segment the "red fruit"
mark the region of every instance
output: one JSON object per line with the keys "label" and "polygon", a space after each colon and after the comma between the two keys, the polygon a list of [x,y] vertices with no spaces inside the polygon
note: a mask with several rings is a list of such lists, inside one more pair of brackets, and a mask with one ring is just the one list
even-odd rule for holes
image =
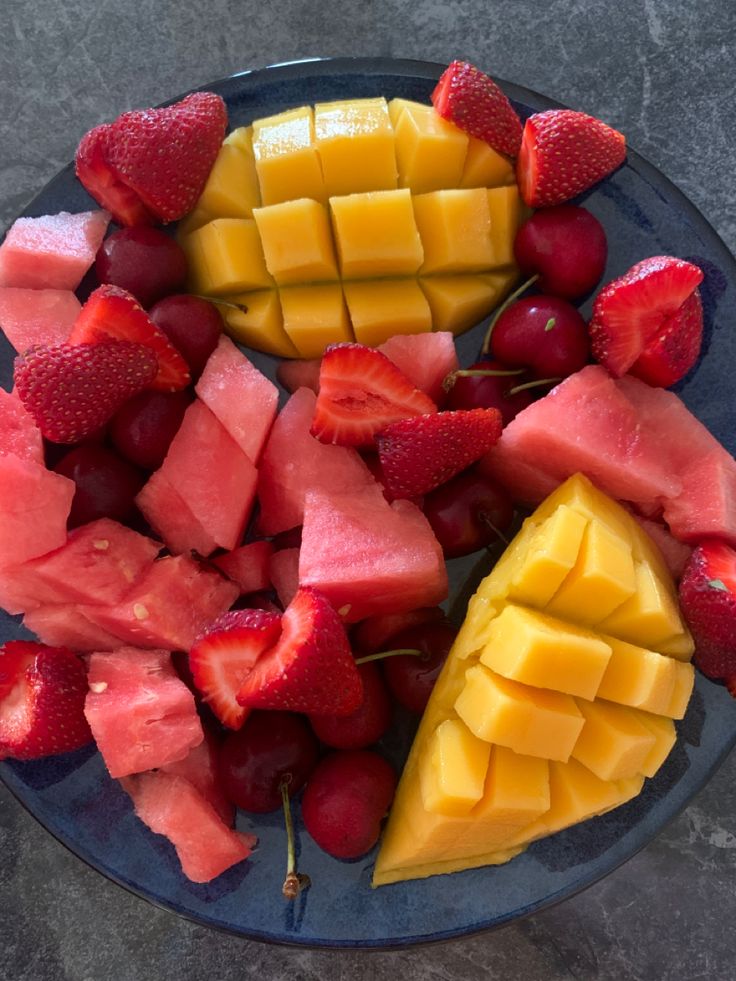
{"label": "red fruit", "polygon": [[24,641],[10,641],[0,648],[0,759],[8,757],[26,760],[44,757],[77,749],[91,741],[92,736],[84,714],[84,705],[88,687],[85,669],[77,655],[65,648],[56,648]]}
{"label": "red fruit", "polygon": [[584,367],[589,358],[589,342],[587,326],[579,312],[568,301],[551,296],[530,296],[518,300],[502,312],[493,327],[490,344],[491,353],[495,359],[509,365],[529,367],[535,379],[565,378]]}
{"label": "red fruit", "polygon": [[158,373],[150,387],[164,391],[174,391],[186,387],[190,381],[190,374],[186,363],[182,356],[169,341],[165,334],[153,324],[134,296],[117,286],[103,285],[95,290],[84,305],[70,334],[69,343],[73,345],[99,343],[104,340],[114,339],[133,342],[144,345],[154,352],[158,360]]}
{"label": "red fruit", "polygon": [[426,394],[416,389],[406,376],[381,352],[355,343],[330,345],[323,356],[319,381],[320,390],[317,399],[311,433],[322,442],[353,446],[373,446],[375,433],[390,423],[409,417],[437,412],[437,406]]}
{"label": "red fruit", "polygon": [[355,625],[352,634],[353,646],[363,654],[373,654],[387,649],[387,645],[395,634],[409,627],[424,623],[436,622],[443,619],[445,615],[443,610],[439,606],[418,608],[405,613],[387,614],[379,614],[369,617]]}
{"label": "red fruit", "polygon": [[262,656],[245,680],[237,696],[239,704],[246,707],[276,709],[322,714],[348,715],[357,709],[362,699],[362,685],[341,620],[326,598],[314,588],[300,588],[283,615],[281,637],[273,648]]}
{"label": "red fruit", "polygon": [[520,412],[534,401],[534,391],[526,389],[511,394],[511,390],[529,380],[520,373],[499,362],[489,360],[475,363],[465,370],[478,373],[470,375],[455,374],[446,402],[446,408],[451,410],[485,408],[495,408],[500,412],[504,427]]}
{"label": "red fruit", "polygon": [[391,649],[421,650],[421,655],[398,655],[385,658],[382,662],[386,681],[393,695],[406,709],[420,715],[425,708],[437,679],[456,637],[456,630],[447,622],[417,624],[391,637]]}
{"label": "red fruit", "polygon": [[51,347],[40,346],[32,348],[15,359],[14,378],[17,394],[45,437],[55,443],[75,443],[94,433],[109,420],[125,401],[152,383],[157,371],[157,358],[150,349],[140,344],[120,341],[108,341],[101,344],[62,344]]}
{"label": "red fruit", "polygon": [[500,413],[494,409],[476,409],[443,412],[435,415],[402,420],[386,426],[376,438],[383,477],[387,490],[395,497],[416,498],[440,485],[479,459],[495,444],[501,434],[502,424]]}
{"label": "red fruit", "polygon": [[197,640],[190,651],[189,662],[195,685],[220,722],[232,729],[240,729],[249,712],[236,702],[236,696],[244,680],[262,654],[278,640],[281,629],[281,617],[261,610],[235,610],[224,614],[212,623]]}
{"label": "red fruit", "polygon": [[180,294],[166,297],[155,304],[148,313],[153,323],[166,335],[188,364],[193,382],[199,378],[210,356],[218,345],[223,329],[223,322],[220,313],[213,304],[198,297],[185,294]]}
{"label": "red fruit", "polygon": [[522,197],[527,205],[534,208],[560,204],[587,190],[612,172],[625,161],[626,143],[624,135],[596,118],[577,111],[554,109],[532,115],[525,123],[520,151],[517,163],[517,179]]}
{"label": "red fruit", "polygon": [[172,238],[159,229],[143,226],[117,230],[102,243],[95,260],[95,272],[100,283],[115,285],[133,294],[142,306],[148,307],[163,297],[183,287],[187,274],[187,259],[180,245]]}
{"label": "red fruit", "polygon": [[302,360],[284,360],[279,363],[276,372],[278,382],[291,394],[301,387],[306,387],[318,394],[319,390],[319,381],[321,362],[321,358]]}
{"label": "red fruit", "polygon": [[721,542],[710,540],[698,546],[693,552],[683,574],[679,590],[681,606],[694,637],[696,648],[694,660],[699,669],[711,679],[736,679],[736,550]]}
{"label": "red fruit", "polygon": [[542,292],[568,299],[580,298],[594,288],[603,274],[607,257],[607,241],[603,227],[596,217],[584,208],[568,205],[562,205],[537,211],[519,228],[514,241],[515,258],[523,274],[540,276],[535,284]]}
{"label": "red fruit", "polygon": [[186,391],[168,393],[164,392],[146,391],[135,396],[124,404],[112,418],[108,434],[119,453],[136,465],[151,470],[157,470],[164,460],[170,444],[180,427],[186,410],[191,402],[191,395]]}
{"label": "red fruit", "polygon": [[339,749],[359,749],[369,746],[381,738],[391,725],[391,705],[387,690],[377,664],[369,662],[359,665],[358,669],[363,685],[363,700],[357,709],[349,715],[343,716],[310,714],[309,720],[317,737],[328,746]]}
{"label": "red fruit", "polygon": [[426,496],[422,508],[447,559],[470,554],[499,540],[499,536],[510,526],[514,512],[513,502],[501,488],[480,475],[472,471],[460,474]]}
{"label": "red fruit", "polygon": [[644,375],[667,377],[669,385],[685,375],[697,360],[702,332],[702,319],[697,301],[693,301],[687,309],[683,309],[685,303],[694,293],[703,278],[702,270],[694,264],[669,256],[656,256],[635,264],[622,276],[606,285],[596,297],[589,329],[593,356],[615,377],[620,377],[634,367],[643,355]]}
{"label": "red fruit", "polygon": [[112,214],[118,223],[126,225],[174,221],[180,219],[193,208],[203,189],[224,137],[227,124],[227,112],[223,100],[214,93],[196,92],[170,107],[125,112],[112,123],[93,128],[81,141],[76,153],[76,173],[88,192]]}
{"label": "red fruit", "polygon": [[135,498],[145,482],[145,477],[138,469],[103,446],[95,443],[85,443],[71,450],[53,467],[56,472],[74,481],[76,487],[68,522],[69,529],[104,517],[120,521],[127,521],[134,514]]}
{"label": "red fruit", "polygon": [[389,763],[375,752],[361,750],[343,751],[332,752],[318,764],[308,782],[302,801],[302,818],[306,829],[321,849],[339,859],[357,858],[369,851],[376,843],[380,835],[382,820],[386,814],[393,798],[397,780],[395,772]]}
{"label": "red fruit", "polygon": [[431,100],[437,113],[471,135],[485,141],[498,151],[513,156],[518,155],[522,137],[522,124],[507,97],[492,79],[468,62],[454,61],[445,70],[431,96]]}
{"label": "red fruit", "polygon": [[280,786],[283,779],[288,780],[288,792],[291,797],[300,790],[315,767],[318,757],[318,744],[305,719],[297,715],[285,712],[256,712],[252,713],[240,730],[227,736],[219,749],[218,767],[224,792],[237,807],[250,812],[265,813],[279,809],[282,804]]}

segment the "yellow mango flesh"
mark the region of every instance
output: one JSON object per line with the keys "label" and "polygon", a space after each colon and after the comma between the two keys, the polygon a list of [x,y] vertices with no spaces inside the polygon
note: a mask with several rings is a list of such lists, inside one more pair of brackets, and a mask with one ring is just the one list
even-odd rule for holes
{"label": "yellow mango flesh", "polygon": [[345,282],[344,293],[355,340],[359,343],[375,347],[396,334],[414,334],[430,331],[432,327],[432,316],[428,302],[416,279],[398,279],[394,280],[374,280],[366,282]]}
{"label": "yellow mango flesh", "polygon": [[431,312],[433,330],[438,331],[449,331],[456,335],[462,333],[479,322],[504,299],[518,278],[517,272],[506,273],[493,273],[469,275],[455,275],[419,277],[419,283],[427,299]]}
{"label": "yellow mango flesh", "polygon": [[399,186],[409,188],[415,194],[459,186],[463,173],[469,140],[468,136],[450,122],[439,116],[431,106],[409,103],[404,100],[392,100],[401,104],[394,113],[390,103],[389,110],[394,128],[399,176]]}
{"label": "yellow mango flesh", "polygon": [[470,137],[462,174],[458,186],[463,188],[494,187],[514,183],[515,179],[514,167],[511,160],[496,151],[486,142],[474,137]]}
{"label": "yellow mango flesh", "polygon": [[243,144],[233,141],[222,145],[198,202],[197,208],[214,218],[220,217],[251,218],[254,209],[260,205],[260,192],[253,153],[243,149]]}
{"label": "yellow mango flesh", "polygon": [[433,734],[420,773],[420,783],[424,809],[442,814],[457,815],[467,814],[482,797],[491,751],[490,744],[475,737],[460,719],[448,719],[441,723]]}
{"label": "yellow mango flesh", "polygon": [[411,195],[408,189],[355,194],[332,198],[330,202],[334,233],[339,257],[341,274],[345,280],[397,275],[411,275],[417,272],[422,262],[424,253],[414,217]]}
{"label": "yellow mango flesh", "polygon": [[277,290],[263,290],[229,298],[228,304],[222,303],[218,304],[218,309],[223,317],[226,333],[236,341],[247,346],[281,357],[298,357],[298,351],[284,330],[282,310]]}
{"label": "yellow mango flesh", "polygon": [[347,341],[351,339],[350,324],[341,286],[337,283],[320,285],[285,287],[279,291],[283,320],[283,328],[301,358],[314,358],[320,356],[326,345],[338,341]]}
{"label": "yellow mango flesh", "polygon": [[633,710],[601,700],[590,702],[578,698],[577,705],[586,720],[573,751],[573,756],[602,780],[616,780],[632,777],[642,772],[642,767],[654,745],[654,737],[650,731],[639,723]]}
{"label": "yellow mango flesh", "polygon": [[303,198],[255,209],[253,215],[261,240],[267,269],[278,285],[301,284],[307,282],[334,281],[338,279],[336,258],[329,216],[326,207],[314,199]]}
{"label": "yellow mango flesh", "polygon": [[315,140],[328,197],[366,191],[390,190],[397,187],[398,178],[394,133],[385,98],[369,98],[317,104],[314,110]]}
{"label": "yellow mango flesh", "polygon": [[314,114],[311,107],[300,107],[268,118],[257,120],[253,123],[252,146],[260,189],[261,202],[264,206],[306,196],[326,203],[327,195],[315,139]]}
{"label": "yellow mango flesh", "polygon": [[414,212],[424,252],[424,260],[421,271],[424,275],[435,274],[463,274],[481,272],[505,263],[494,263],[490,213],[488,205],[488,193],[484,188],[441,190],[415,196],[413,200]]}

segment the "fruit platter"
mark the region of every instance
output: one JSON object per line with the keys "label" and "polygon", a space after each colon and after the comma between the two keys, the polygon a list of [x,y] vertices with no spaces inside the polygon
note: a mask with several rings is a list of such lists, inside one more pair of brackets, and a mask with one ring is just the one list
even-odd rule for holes
{"label": "fruit platter", "polygon": [[233,76],[154,109],[128,111],[80,136],[76,156],[7,230],[0,255],[0,777],[29,812],[79,857],[123,887],[184,917],[258,940],[328,947],[394,947],[446,939],[501,925],[571,895],[613,870],[651,840],[700,790],[736,742],[736,449],[729,392],[736,349],[727,314],[736,297],[736,263],[702,216],[608,124],[491,77],[473,65],[352,59],[289,64]]}

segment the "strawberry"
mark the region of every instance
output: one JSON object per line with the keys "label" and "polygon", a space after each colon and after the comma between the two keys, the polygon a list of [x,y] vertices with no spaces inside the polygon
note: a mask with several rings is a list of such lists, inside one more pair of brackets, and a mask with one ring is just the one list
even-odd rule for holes
{"label": "strawberry", "polygon": [[390,423],[410,416],[437,413],[437,406],[426,394],[418,390],[408,378],[381,352],[356,343],[329,345],[322,360],[319,379],[319,390],[311,432],[321,442],[355,446],[373,446],[375,433]]}
{"label": "strawberry", "polygon": [[117,222],[124,225],[146,224],[179,220],[192,209],[200,195],[222,143],[227,125],[227,111],[221,97],[211,92],[196,92],[169,107],[125,112],[112,123],[96,127],[85,135],[78,147],[75,160],[77,176],[90,194],[112,213]]}
{"label": "strawberry", "polygon": [[444,483],[479,459],[497,442],[502,430],[501,412],[494,408],[478,408],[469,410],[458,410],[400,420],[385,427],[376,437],[384,485],[392,497],[417,498]]}
{"label": "strawberry", "polygon": [[699,669],[710,678],[727,680],[732,685],[736,685],[736,551],[721,541],[709,540],[699,545],[693,552],[683,574],[679,589],[681,606],[696,643],[694,660]]}
{"label": "strawberry", "polygon": [[191,381],[188,365],[182,356],[172,344],[165,333],[154,324],[132,294],[117,286],[107,284],[99,287],[91,294],[77,317],[69,337],[69,344],[92,344],[111,338],[143,344],[153,350],[158,360],[159,370],[151,388],[169,392],[185,388]]}
{"label": "strawberry", "polygon": [[237,703],[236,696],[244,680],[262,654],[278,640],[281,630],[281,616],[261,610],[244,609],[225,613],[212,623],[193,645],[189,655],[189,663],[195,685],[220,722],[232,729],[240,729],[248,714],[248,710]]}
{"label": "strawberry", "polygon": [[582,193],[607,176],[625,161],[626,153],[625,136],[594,117],[576,111],[555,109],[535,114],[526,120],[517,166],[517,179],[522,197],[527,205],[534,208],[560,204]]}
{"label": "strawberry", "polygon": [[158,362],[152,350],[144,345],[123,341],[112,340],[97,344],[36,346],[15,358],[14,378],[17,394],[45,437],[54,443],[76,443],[104,425],[127,400],[150,385],[158,370]]}
{"label": "strawberry", "polygon": [[497,84],[488,76],[468,62],[453,61],[443,73],[431,96],[431,100],[437,113],[471,135],[486,142],[497,151],[512,156],[519,154],[522,136],[522,124],[508,99]]}
{"label": "strawberry", "polygon": [[25,760],[40,758],[77,749],[91,741],[92,737],[83,709],[88,688],[85,668],[77,655],[65,648],[55,648],[34,642],[10,641],[0,648],[0,758],[10,757]]}
{"label": "strawberry", "polygon": [[589,327],[593,355],[616,378],[630,370],[652,384],[672,384],[686,374],[697,360],[702,336],[702,311],[699,299],[691,299],[703,277],[702,270],[694,264],[669,256],[654,256],[634,265],[622,276],[604,286],[596,298]]}
{"label": "strawberry", "polygon": [[363,698],[362,682],[341,620],[325,596],[313,588],[305,587],[299,589],[283,615],[281,636],[277,644],[260,658],[245,680],[237,696],[238,704],[251,708],[276,709],[325,715],[349,715],[359,707]]}

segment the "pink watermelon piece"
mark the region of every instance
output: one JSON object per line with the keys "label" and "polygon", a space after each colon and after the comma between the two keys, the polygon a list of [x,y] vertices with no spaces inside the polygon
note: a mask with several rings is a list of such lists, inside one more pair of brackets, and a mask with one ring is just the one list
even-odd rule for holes
{"label": "pink watermelon piece", "polygon": [[205,728],[203,741],[191,749],[183,759],[167,764],[161,768],[162,771],[186,779],[213,807],[221,819],[228,827],[232,827],[235,816],[235,808],[224,792],[218,769],[217,760],[218,740],[212,732]]}
{"label": "pink watermelon piece", "polygon": [[261,533],[270,536],[297,527],[302,523],[305,496],[310,490],[340,493],[358,492],[363,488],[376,486],[374,478],[357,452],[351,448],[320,443],[309,432],[314,413],[316,397],[312,391],[302,388],[293,394],[275,421],[263,454],[258,477],[258,494],[261,508],[258,524]]}
{"label": "pink watermelon piece", "polygon": [[404,499],[388,504],[377,484],[352,493],[326,493],[322,491],[310,491],[306,497],[299,566],[299,584],[321,590],[346,621],[354,622],[372,615],[404,612],[419,607],[437,605],[448,596],[448,579],[442,551],[425,517],[416,505]]}
{"label": "pink watermelon piece", "polygon": [[212,805],[190,781],[181,776],[163,771],[158,771],[125,778],[121,783],[133,802],[136,814],[152,832],[166,836],[174,846],[184,875],[193,882],[202,883],[209,882],[232,866],[249,857],[256,842],[255,836],[240,833],[227,827]]}
{"label": "pink watermelon piece", "polygon": [[198,396],[211,411],[250,461],[256,465],[277,412],[278,388],[258,370],[229,338],[223,335],[208,361],[195,389]]}
{"label": "pink watermelon piece", "polygon": [[44,466],[44,454],[42,436],[32,416],[28,413],[20,400],[14,395],[0,388],[0,455],[12,454],[25,461]]}
{"label": "pink watermelon piece", "polygon": [[238,548],[212,559],[212,563],[224,572],[226,576],[238,585],[242,594],[247,594],[268,589],[271,581],[269,575],[269,561],[273,552],[273,546],[271,542],[265,541],[256,541]]}
{"label": "pink watermelon piece", "polygon": [[41,605],[27,610],[23,620],[23,625],[38,637],[41,642],[53,646],[62,646],[79,652],[115,650],[121,646],[120,639],[94,624],[73,604],[58,604],[56,605]]}
{"label": "pink watermelon piece", "polygon": [[459,368],[454,339],[452,332],[437,332],[411,335],[397,335],[389,339],[378,347],[413,383],[418,388],[440,405],[446,397],[443,382],[447,375]]}
{"label": "pink watermelon piece", "polygon": [[273,553],[270,560],[269,569],[270,581],[273,585],[283,608],[287,608],[296,594],[299,584],[299,548],[287,548]]}
{"label": "pink watermelon piece", "polygon": [[700,540],[712,537],[722,539],[736,548],[736,463],[720,446],[717,450],[693,462],[683,476],[683,489],[679,496],[665,502],[664,516],[674,536],[681,541],[696,545]]}
{"label": "pink watermelon piece", "polygon": [[276,373],[278,381],[289,393],[293,393],[302,387],[310,389],[317,395],[319,391],[319,381],[321,362],[321,358],[303,359],[284,360],[279,363]]}
{"label": "pink watermelon piece", "polygon": [[109,212],[98,210],[74,214],[64,212],[32,218],[18,218],[12,226],[0,248],[0,286],[34,289],[75,290],[92,264],[106,232],[110,219]]}
{"label": "pink watermelon piece", "polygon": [[19,564],[60,547],[67,541],[67,521],[75,488],[74,482],[63,476],[48,470],[40,464],[9,455],[0,457],[0,567]]}
{"label": "pink watermelon piece", "polygon": [[680,579],[692,552],[692,548],[675,538],[664,524],[638,515],[632,512],[634,518],[648,535],[660,551],[671,574],[676,582]]}
{"label": "pink watermelon piece", "polygon": [[188,651],[203,628],[218,616],[228,610],[239,594],[239,588],[215,571],[204,567],[187,556],[167,556],[156,561],[119,604],[105,606],[82,605],[79,610],[95,624],[119,638],[121,642],[143,648],[158,648]]}
{"label": "pink watermelon piece", "polygon": [[56,345],[66,341],[81,309],[80,302],[71,290],[34,289],[10,287],[0,287],[0,326],[15,350],[21,353],[36,345]]}
{"label": "pink watermelon piece", "polygon": [[159,470],[152,475],[136,497],[136,504],[152,528],[163,540],[170,552],[175,554],[188,553],[193,550],[203,556],[207,556],[217,548],[217,544],[196,519],[178,492],[171,484],[163,472]]}
{"label": "pink watermelon piece", "polygon": [[143,651],[133,648],[121,648],[115,652],[105,653],[95,652],[90,655],[88,671],[89,690],[85,703],[85,714],[106,766],[112,777],[121,777],[162,766],[184,758],[192,748],[202,742],[204,736],[193,695],[177,675],[168,652],[163,650]]}

